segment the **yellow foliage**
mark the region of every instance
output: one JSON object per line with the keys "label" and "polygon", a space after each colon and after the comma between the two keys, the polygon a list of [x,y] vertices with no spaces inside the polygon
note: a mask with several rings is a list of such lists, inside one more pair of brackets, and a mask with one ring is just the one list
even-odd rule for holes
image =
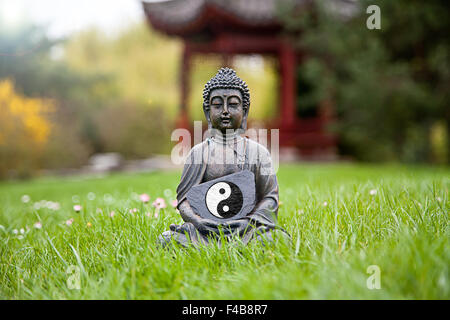
{"label": "yellow foliage", "polygon": [[[13,144],[26,144],[33,143],[39,146],[44,146],[48,139],[51,129],[51,125],[46,115],[53,110],[53,104],[48,100],[33,98],[27,98],[15,92],[13,83],[9,80],[0,80],[0,145]],[[16,139],[20,137],[26,141]]]}

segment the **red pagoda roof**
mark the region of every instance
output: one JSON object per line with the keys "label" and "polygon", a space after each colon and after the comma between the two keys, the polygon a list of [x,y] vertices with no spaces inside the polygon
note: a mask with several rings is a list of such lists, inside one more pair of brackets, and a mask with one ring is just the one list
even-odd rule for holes
{"label": "red pagoda roof", "polygon": [[[232,29],[250,31],[277,31],[281,29],[281,25],[277,18],[277,10],[276,6],[279,0],[173,0],[158,2],[147,2],[143,1],[144,10],[147,17],[154,28],[171,35],[186,36],[196,35],[204,33],[209,34],[214,33],[225,28],[228,30]],[[307,0],[294,0],[297,2],[304,2]]]}
{"label": "red pagoda roof", "polygon": [[[204,35],[213,35],[223,30],[231,31],[246,32],[278,32],[282,29],[282,25],[277,16],[277,6],[283,3],[289,2],[299,6],[312,1],[310,0],[177,0],[147,1],[143,0],[142,2],[145,13],[149,21],[154,28],[167,34],[185,37]],[[327,5],[334,11],[340,11],[345,14],[354,7],[356,0],[331,0]]]}

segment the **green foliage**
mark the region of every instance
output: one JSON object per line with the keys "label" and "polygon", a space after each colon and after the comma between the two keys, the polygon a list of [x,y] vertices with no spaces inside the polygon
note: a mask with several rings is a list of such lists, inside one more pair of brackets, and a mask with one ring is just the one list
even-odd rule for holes
{"label": "green foliage", "polygon": [[[409,162],[426,161],[448,163],[448,154],[436,150],[449,149],[449,94],[448,85],[450,78],[448,31],[450,27],[446,13],[448,4],[444,1],[360,1],[360,11],[350,18],[344,18],[330,11],[327,1],[319,1],[299,13],[294,10],[281,12],[288,30],[301,30],[297,39],[297,46],[309,55],[307,61],[299,67],[299,78],[311,88],[305,92],[299,91],[300,108],[317,105],[324,99],[330,99],[335,102],[338,121],[332,129],[338,133],[341,153],[350,155],[362,160],[397,160]],[[369,30],[366,26],[366,8],[373,3],[381,8],[381,29]],[[440,136],[432,135],[430,130],[438,123],[444,127]]]}
{"label": "green foliage", "polygon": [[[29,182],[1,183],[0,191],[0,297],[7,299],[450,299],[449,274],[450,256],[448,202],[449,170],[440,168],[389,166],[332,165],[293,165],[281,167],[278,173],[281,204],[278,223],[292,235],[292,244],[282,243],[264,248],[256,242],[245,248],[237,243],[219,247],[163,250],[157,247],[157,237],[173,223],[181,223],[180,215],[171,207],[161,210],[156,218],[154,208],[138,201],[137,193],[149,193],[152,199],[162,196],[168,201],[174,198],[180,172],[116,175],[107,178],[41,179]],[[369,265],[378,265],[381,271],[381,290],[369,290],[366,285]],[[80,267],[81,290],[69,289],[66,282],[73,273],[66,273],[69,265]],[[43,199],[60,202],[61,209],[55,211],[44,206],[36,207]],[[73,211],[74,200],[83,207],[79,214]],[[32,199],[25,204],[20,201],[25,193]],[[41,230],[32,226],[39,221],[42,225]],[[65,222],[72,218],[73,222],[69,227]]]}
{"label": "green foliage", "polygon": [[162,108],[137,107],[132,104],[125,104],[123,105],[105,108],[98,112],[95,121],[95,125],[99,132],[100,140],[104,151],[111,151],[118,152],[130,158],[143,158],[148,156],[149,152],[160,153],[169,153],[171,145],[168,143],[161,143],[162,139],[170,142],[171,127],[167,124],[171,122]]}

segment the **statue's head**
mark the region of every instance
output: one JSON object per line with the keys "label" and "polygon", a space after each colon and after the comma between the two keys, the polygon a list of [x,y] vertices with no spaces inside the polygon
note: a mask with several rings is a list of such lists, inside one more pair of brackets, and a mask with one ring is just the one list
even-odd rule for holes
{"label": "statue's head", "polygon": [[248,113],[250,105],[250,96],[248,88],[245,82],[237,76],[235,70],[228,68],[221,68],[214,77],[207,82],[203,91],[203,107],[206,118],[208,122],[208,127],[219,130],[223,133],[231,129],[235,130],[240,129],[246,130]]}

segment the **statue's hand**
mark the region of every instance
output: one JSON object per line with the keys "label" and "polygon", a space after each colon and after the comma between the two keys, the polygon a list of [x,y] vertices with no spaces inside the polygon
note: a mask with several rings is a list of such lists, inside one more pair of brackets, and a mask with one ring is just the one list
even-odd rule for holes
{"label": "statue's hand", "polygon": [[196,218],[191,221],[199,232],[203,234],[208,234],[213,233],[218,234],[219,232],[219,225],[221,224],[211,219],[208,219],[197,216]]}
{"label": "statue's hand", "polygon": [[249,220],[247,219],[238,219],[236,220],[232,220],[222,223],[221,224],[222,230],[223,228],[225,234],[229,234],[233,233],[234,234],[243,235],[246,231],[252,227]]}
{"label": "statue's hand", "polygon": [[219,232],[219,224],[213,220],[202,218],[198,216],[192,218],[189,222],[190,223],[185,223],[181,225],[171,224],[169,228],[170,228],[171,231],[176,232],[181,232],[179,233],[188,232],[189,234],[189,229],[188,224],[192,224],[200,233],[205,234],[215,233],[218,234]]}
{"label": "statue's hand", "polygon": [[225,222],[220,222],[213,220],[204,218],[200,218],[193,224],[201,233],[206,234],[214,234],[218,235],[221,231],[226,237],[232,234],[236,234],[241,236],[249,229],[253,227],[253,226],[248,219],[241,219],[233,220]]}
{"label": "statue's hand", "polygon": [[[203,218],[194,211],[189,204],[188,201],[182,201],[178,207],[183,220],[186,222],[192,223],[194,226],[200,233],[205,234],[214,233],[218,233],[218,223],[212,220]],[[173,231],[177,231],[176,227]]]}

